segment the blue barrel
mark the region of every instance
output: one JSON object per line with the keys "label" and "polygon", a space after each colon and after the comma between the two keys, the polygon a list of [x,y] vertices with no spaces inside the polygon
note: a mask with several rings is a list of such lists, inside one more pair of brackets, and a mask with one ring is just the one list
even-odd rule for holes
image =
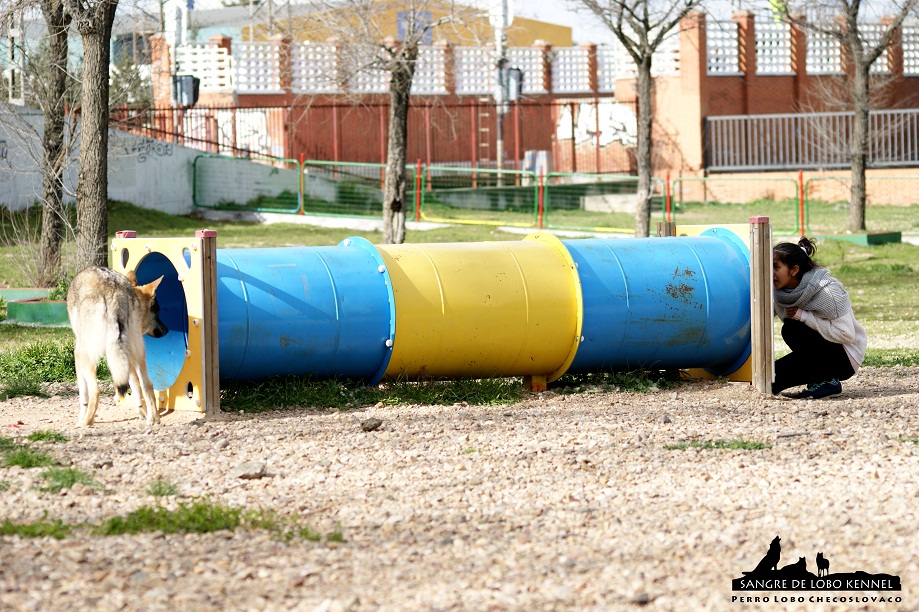
{"label": "blue barrel", "polygon": [[562,241],[575,261],[581,282],[583,305],[582,340],[568,372],[589,372],[607,369],[672,368],[704,368],[716,375],[727,375],[739,368],[750,355],[750,277],[748,248],[734,234],[725,230],[708,230],[698,237],[647,239],[583,239]]}
{"label": "blue barrel", "polygon": [[280,375],[310,375],[320,378],[338,377],[360,379],[375,385],[385,372],[391,355],[395,321],[393,292],[388,273],[378,252],[367,240],[351,237],[335,247],[301,247],[254,249],[217,249],[219,361],[221,378],[251,380]]}

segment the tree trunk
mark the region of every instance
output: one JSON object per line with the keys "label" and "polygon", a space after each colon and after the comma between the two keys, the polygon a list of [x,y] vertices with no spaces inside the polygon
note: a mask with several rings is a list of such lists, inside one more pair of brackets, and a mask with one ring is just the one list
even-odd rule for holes
{"label": "tree trunk", "polygon": [[406,160],[407,124],[410,91],[413,77],[415,60],[417,56],[417,47],[407,47],[402,50],[402,61],[393,62],[390,83],[390,106],[387,159],[385,173],[383,205],[383,244],[402,244],[405,239],[406,205],[406,175],[405,164]]}
{"label": "tree trunk", "polygon": [[41,103],[44,113],[43,154],[43,198],[42,225],[38,258],[38,285],[44,287],[52,287],[59,282],[61,275],[61,250],[64,237],[64,216],[62,175],[68,157],[64,147],[65,99],[67,80],[66,68],[68,51],[67,31],[70,20],[63,8],[63,4],[52,0],[42,0],[41,8],[49,34],[49,57],[50,73],[42,77],[47,80]]}
{"label": "tree trunk", "polygon": [[111,29],[117,1],[103,0],[94,8],[92,21],[85,20],[78,24],[82,39],[84,51],[78,185],[76,192],[77,207],[76,260],[78,270],[91,265],[108,266],[107,192],[108,184],[108,120],[109,74]]}
{"label": "tree trunk", "polygon": [[866,195],[866,174],[869,128],[869,112],[870,108],[869,91],[869,65],[854,65],[853,86],[854,118],[850,146],[851,172],[851,188],[848,212],[848,230],[855,232],[862,232],[866,230],[865,217]]}
{"label": "tree trunk", "polygon": [[635,237],[648,237],[650,224],[651,170],[651,154],[652,120],[651,103],[652,95],[651,58],[649,52],[643,57],[643,61],[637,64],[638,112],[637,156],[637,172],[638,176],[637,201],[635,224]]}

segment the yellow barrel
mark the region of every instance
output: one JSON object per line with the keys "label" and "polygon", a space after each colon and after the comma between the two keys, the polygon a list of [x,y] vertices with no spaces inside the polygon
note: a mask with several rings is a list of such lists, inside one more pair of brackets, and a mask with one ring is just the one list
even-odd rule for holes
{"label": "yellow barrel", "polygon": [[392,356],[384,378],[546,376],[550,382],[564,373],[574,358],[581,332],[581,287],[573,259],[561,241],[550,234],[534,233],[521,241],[507,242],[376,245],[392,279],[396,318]]}

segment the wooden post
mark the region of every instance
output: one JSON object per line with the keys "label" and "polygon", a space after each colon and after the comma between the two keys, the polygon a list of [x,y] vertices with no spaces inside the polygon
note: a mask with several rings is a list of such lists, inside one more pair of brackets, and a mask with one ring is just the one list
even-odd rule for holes
{"label": "wooden post", "polygon": [[676,223],[668,221],[658,222],[657,229],[657,237],[671,237],[676,236]]}
{"label": "wooden post", "polygon": [[750,259],[751,281],[750,287],[751,327],[751,359],[752,383],[759,392],[771,394],[771,386],[774,379],[774,347],[772,273],[772,232],[768,216],[749,217],[750,229]]}
{"label": "wooden post", "polygon": [[544,375],[529,375],[523,377],[523,384],[530,392],[539,392],[546,391],[547,387],[547,377]]}
{"label": "wooden post", "polygon": [[216,252],[217,232],[213,230],[197,230],[194,237],[201,239],[202,257],[203,321],[203,362],[201,388],[202,407],[207,418],[217,417],[220,413],[219,363],[218,330]]}

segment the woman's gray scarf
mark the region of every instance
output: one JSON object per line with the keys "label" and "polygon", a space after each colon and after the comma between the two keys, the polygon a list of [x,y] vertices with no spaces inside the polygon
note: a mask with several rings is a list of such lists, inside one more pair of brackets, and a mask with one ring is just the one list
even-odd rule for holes
{"label": "woman's gray scarf", "polygon": [[825,268],[813,268],[803,275],[798,286],[793,289],[780,289],[774,290],[774,296],[777,303],[787,309],[794,307],[813,312],[817,316],[824,319],[834,319],[844,315],[851,310],[851,304],[847,293],[840,282],[829,274],[829,270]]}

